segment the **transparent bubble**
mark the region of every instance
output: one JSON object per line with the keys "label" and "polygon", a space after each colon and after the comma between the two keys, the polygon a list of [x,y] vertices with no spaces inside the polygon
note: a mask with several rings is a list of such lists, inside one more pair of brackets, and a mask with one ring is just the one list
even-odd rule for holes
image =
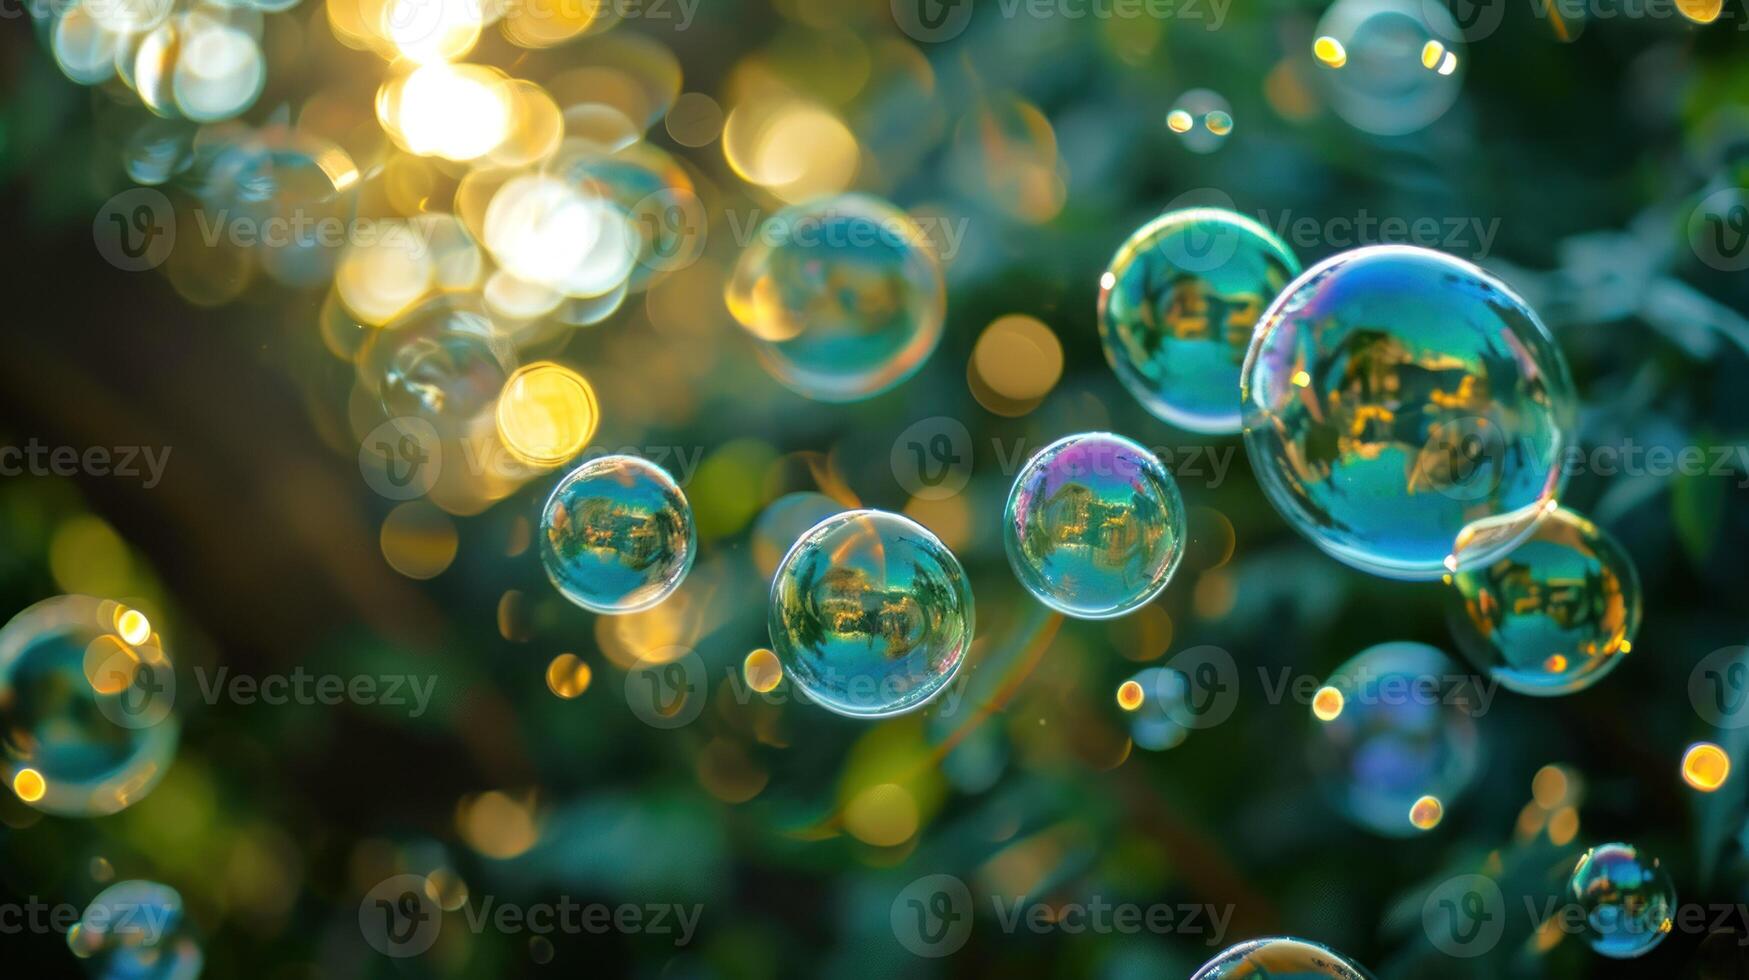
{"label": "transparent bubble", "polygon": [[1198,154],[1212,153],[1224,144],[1234,125],[1230,104],[1221,94],[1209,89],[1193,89],[1181,95],[1166,119],[1168,129],[1177,135],[1186,148]]}
{"label": "transparent bubble", "polygon": [[1152,600],[1167,586],[1183,555],[1185,510],[1175,480],[1152,453],[1128,439],[1108,433],[1088,433],[1059,439],[1029,459],[1016,479],[1006,505],[1004,528],[1008,557],[1020,584],[1047,606],[1076,618],[1101,619],[1122,615]]}
{"label": "transparent bubble", "polygon": [[580,183],[595,195],[616,205],[635,234],[636,259],[627,281],[630,291],[642,290],[661,273],[688,265],[698,257],[705,240],[705,216],[689,176],[668,153],[642,141],[609,153],[584,140],[573,140],[553,163],[554,171],[565,180]]}
{"label": "transparent bubble", "polygon": [[1641,595],[1636,569],[1630,557],[1607,533],[1585,518],[1562,507],[1548,516],[1529,539],[1495,563],[1453,575],[1449,609],[1454,638],[1473,663],[1516,693],[1556,696],[1586,689],[1611,671],[1630,649],[1640,619]]}
{"label": "transparent bubble", "polygon": [[697,550],[697,537],[690,505],[667,471],[639,457],[616,455],[589,460],[572,471],[556,485],[541,514],[540,554],[549,579],[560,593],[580,607],[597,613],[616,614],[636,612],[657,605],[675,591],[691,569]]}
{"label": "transparent bubble", "polygon": [[[1186,690],[1183,674],[1163,667],[1146,668],[1132,676],[1119,693],[1119,701],[1129,728],[1131,738],[1137,747],[1152,751],[1171,749],[1182,743],[1189,734],[1189,729],[1180,722],[1186,711],[1184,704]],[[1136,684],[1133,695],[1137,700],[1130,702],[1126,697],[1127,684]]]}
{"label": "transparent bubble", "polygon": [[1441,651],[1418,642],[1389,642],[1363,650],[1336,670],[1312,700],[1313,729],[1309,749],[1313,770],[1329,800],[1356,824],[1387,836],[1412,836],[1423,829],[1416,813],[1434,805],[1445,811],[1473,780],[1480,766],[1480,746],[1474,718],[1480,707],[1473,680]]}
{"label": "transparent bubble", "polygon": [[903,211],[875,197],[846,193],[787,208],[763,223],[740,257],[725,296],[731,313],[755,338],[765,367],[776,379],[806,397],[834,403],[864,399],[890,389],[915,373],[938,345],[945,315],[945,290],[939,263],[919,228]]}
{"label": "transparent bubble", "polygon": [[132,880],[117,883],[100,892],[84,911],[78,923],[67,934],[68,946],[83,962],[88,974],[101,980],[193,980],[200,975],[205,960],[199,946],[188,930],[183,901],[176,889],[152,881]]}
{"label": "transparent bubble", "polygon": [[1107,360],[1127,389],[1157,418],[1189,430],[1206,433],[1237,433],[1241,427],[1239,392],[1240,369],[1256,323],[1266,307],[1300,271],[1300,264],[1284,242],[1257,222],[1226,209],[1191,208],[1163,214],[1135,231],[1117,252],[1101,280],[1098,329]]}
{"label": "transparent bubble", "polygon": [[171,90],[177,107],[184,116],[198,122],[211,122],[231,118],[252,106],[264,86],[266,71],[265,57],[256,37],[242,28],[203,11],[196,11],[180,16],[180,35],[171,78]]}
{"label": "transparent bubble", "polygon": [[462,434],[482,420],[490,426],[496,399],[516,365],[515,352],[486,315],[463,298],[445,296],[424,303],[373,334],[359,355],[360,380],[379,395],[384,409],[391,418],[412,416],[428,420],[444,435]]}
{"label": "transparent bubble", "polygon": [[1329,92],[1331,104],[1344,120],[1364,132],[1392,137],[1418,131],[1441,117],[1456,101],[1462,89],[1461,63],[1466,57],[1458,38],[1464,35],[1443,4],[1417,0],[1338,0],[1325,14],[1316,29],[1321,42],[1319,77]]}
{"label": "transparent bubble", "polygon": [[167,656],[144,618],[113,602],[69,594],[45,600],[20,612],[0,630],[0,770],[9,789],[37,809],[64,816],[98,816],[117,812],[144,797],[166,773],[178,743],[178,725],[171,713],[175,684]]}
{"label": "transparent bubble", "polygon": [[1370,973],[1335,951],[1316,943],[1290,937],[1275,937],[1250,940],[1231,947],[1204,965],[1192,976],[1191,980],[1318,980],[1370,980]]}
{"label": "transparent bubble", "polygon": [[144,122],[132,133],[122,151],[122,159],[127,175],[137,183],[148,185],[160,185],[189,169],[194,163],[193,143],[196,129],[187,122],[154,118]]}
{"label": "transparent bubble", "polygon": [[[253,249],[270,276],[285,285],[310,286],[328,282],[345,245],[354,235],[359,173],[349,154],[336,145],[281,124],[254,129],[234,124],[206,129],[195,138],[192,188],[205,211],[201,223],[232,237],[235,244]],[[395,245],[412,248],[419,244],[409,236]]]}
{"label": "transparent bubble", "polygon": [[768,623],[773,648],[783,665],[785,675],[817,703],[839,714],[860,718],[886,717],[919,708],[945,689],[960,668],[972,641],[975,608],[969,581],[955,555],[930,532],[904,516],[876,510],[855,510],[829,517],[806,532],[785,555],[772,586]]}
{"label": "transparent bubble", "polygon": [[1593,950],[1602,955],[1621,960],[1641,956],[1657,946],[1673,928],[1673,914],[1677,905],[1677,895],[1670,878],[1656,858],[1649,857],[1631,844],[1609,843],[1590,848],[1577,862],[1568,885],[1568,896],[1584,911],[1584,933]]}
{"label": "transparent bubble", "polygon": [[1432,579],[1457,568],[1483,566],[1510,551],[1552,507],[1566,477],[1559,462],[1575,412],[1575,397],[1564,357],[1537,315],[1503,283],[1467,262],[1419,247],[1385,245],[1344,252],[1311,268],[1283,291],[1263,314],[1242,370],[1242,407],[1248,455],[1266,493],[1287,521],[1332,556],[1368,573],[1407,579]]}
{"label": "transparent bubble", "polygon": [[754,523],[751,539],[755,564],[769,578],[774,575],[781,560],[802,534],[825,519],[848,509],[833,498],[816,492],[795,492],[778,498],[763,510]]}

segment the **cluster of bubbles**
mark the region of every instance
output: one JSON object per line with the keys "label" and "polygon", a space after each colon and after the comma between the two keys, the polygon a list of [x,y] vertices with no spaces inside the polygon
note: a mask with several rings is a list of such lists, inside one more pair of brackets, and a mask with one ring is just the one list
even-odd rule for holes
{"label": "cluster of bubbles", "polygon": [[1301,980],[1371,980],[1370,974],[1360,966],[1341,954],[1315,942],[1289,937],[1271,937],[1251,940],[1232,946],[1197,970],[1189,980],[1264,980],[1270,978]]}
{"label": "cluster of bubbles", "polygon": [[1657,859],[1649,857],[1631,844],[1609,843],[1590,848],[1577,862],[1568,883],[1568,896],[1582,910],[1585,937],[1594,951],[1617,960],[1638,957],[1652,950],[1671,932],[1678,899],[1673,884]]}
{"label": "cluster of bubbles", "polygon": [[177,748],[179,726],[171,711],[175,678],[161,638],[142,613],[116,602],[77,595],[64,595],[41,601],[17,614],[0,631],[0,773],[17,797],[37,809],[61,816],[87,817],[113,814],[145,797],[165,775]]}
{"label": "cluster of bubbles", "polygon": [[89,975],[100,980],[194,980],[202,971],[205,957],[189,928],[181,895],[172,887],[147,880],[128,880],[109,886],[92,899],[66,937],[70,949],[83,963]]}
{"label": "cluster of bubbles", "polygon": [[830,517],[804,532],[781,561],[771,587],[768,622],[773,651],[786,676],[812,700],[837,713],[856,718],[879,718],[919,708],[946,688],[963,665],[974,635],[974,603],[969,581],[957,558],[938,538],[908,517],[877,510],[853,510]]}
{"label": "cluster of bubbles", "polygon": [[1437,825],[1447,805],[1470,785],[1480,768],[1481,751],[1474,719],[1477,710],[1468,678],[1441,650],[1415,642],[1389,642],[1363,650],[1336,670],[1312,699],[1314,724],[1309,743],[1310,761],[1320,787],[1338,810],[1359,825],[1388,836],[1409,836]]}
{"label": "cluster of bubbles", "polygon": [[678,588],[691,568],[697,553],[697,535],[690,506],[680,488],[663,468],[639,457],[616,455],[592,459],[567,474],[554,488],[541,513],[539,543],[540,559],[555,589],[578,606],[597,613],[622,614],[646,609],[661,602]]}
{"label": "cluster of bubbles", "polygon": [[945,314],[945,288],[939,260],[915,221],[893,205],[867,194],[833,195],[786,208],[760,225],[754,241],[742,251],[725,291],[731,314],[754,338],[764,366],[775,379],[810,399],[835,402],[863,400],[888,390],[915,374],[940,342]]}

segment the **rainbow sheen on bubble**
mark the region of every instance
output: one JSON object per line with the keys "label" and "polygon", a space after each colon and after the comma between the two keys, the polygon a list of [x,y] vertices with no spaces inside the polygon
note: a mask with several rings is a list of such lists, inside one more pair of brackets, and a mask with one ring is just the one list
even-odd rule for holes
{"label": "rainbow sheen on bubble", "polygon": [[1555,502],[1566,477],[1559,461],[1577,410],[1565,359],[1536,314],[1503,283],[1470,263],[1427,249],[1394,245],[1359,248],[1319,263],[1286,288],[1265,312],[1248,351],[1242,377],[1245,440],[1249,458],[1267,495],[1286,521],[1329,554],[1362,571],[1393,578],[1432,579],[1452,570],[1488,565],[1526,538]]}
{"label": "rainbow sheen on bubble", "polygon": [[787,676],[813,701],[841,715],[878,719],[924,706],[950,683],[962,665],[974,634],[974,605],[970,582],[955,555],[929,531],[904,516],[877,510],[854,510],[832,516],[811,528],[793,546],[780,565],[771,589],[768,623],[772,646]]}
{"label": "rainbow sheen on bubble", "polygon": [[1010,564],[1023,587],[1046,605],[1074,618],[1101,619],[1120,616],[1152,600],[1167,586],[1183,555],[1185,509],[1175,480],[1152,453],[1130,440],[1108,433],[1087,433],[1059,439],[1032,457],[1017,476],[1004,510],[1004,537]]}
{"label": "rainbow sheen on bubble", "polygon": [[360,379],[379,395],[385,412],[391,417],[417,417],[431,422],[443,436],[464,434],[477,426],[491,426],[495,402],[518,362],[514,347],[472,302],[462,297],[444,296],[425,302],[374,333],[359,356]]}
{"label": "rainbow sheen on bubble", "polygon": [[763,223],[738,260],[725,294],[730,312],[754,337],[763,365],[774,378],[805,397],[830,403],[867,399],[897,385],[918,371],[941,339],[945,310],[945,290],[940,264],[919,226],[904,212],[883,200],[863,194],[841,194],[786,208]]}
{"label": "rainbow sheen on bubble", "polygon": [[68,947],[82,961],[88,975],[101,980],[193,980],[201,974],[205,956],[189,931],[182,898],[175,888],[152,881],[130,880],[113,884],[94,897],[67,936]]}
{"label": "rainbow sheen on bubble", "polygon": [[1427,796],[1444,811],[1469,787],[1480,769],[1481,752],[1475,717],[1481,706],[1473,679],[1437,648],[1414,642],[1386,642],[1366,649],[1338,668],[1313,700],[1309,753],[1313,772],[1329,801],[1355,824],[1386,836],[1405,837],[1422,832],[1415,815],[1428,809]]}
{"label": "rainbow sheen on bubble", "polygon": [[1102,278],[1098,309],[1099,336],[1108,362],[1126,388],[1157,418],[1176,426],[1203,433],[1237,433],[1241,427],[1239,391],[1240,370],[1256,324],[1268,304],[1300,271],[1300,264],[1285,243],[1254,220],[1222,208],[1188,208],[1161,215],[1137,230],[1119,249]]}
{"label": "rainbow sheen on bubble", "polygon": [[1632,559],[1610,535],[1584,517],[1561,507],[1540,523],[1532,536],[1502,559],[1452,576],[1448,607],[1452,630],[1460,649],[1479,667],[1512,691],[1534,695],[1562,695],[1586,689],[1612,671],[1631,648],[1641,615],[1641,585]]}
{"label": "rainbow sheen on bubble", "polygon": [[1332,949],[1317,943],[1290,937],[1271,937],[1251,940],[1232,946],[1205,964],[1192,975],[1191,980],[1371,980],[1370,974],[1360,966]]}
{"label": "rainbow sheen on bubble", "polygon": [[1658,861],[1629,843],[1608,843],[1591,848],[1578,860],[1568,884],[1568,896],[1583,911],[1584,936],[1598,954],[1617,959],[1635,958],[1652,950],[1671,932],[1677,903],[1676,891],[1669,876]]}
{"label": "rainbow sheen on bubble", "polygon": [[693,565],[697,550],[697,535],[690,504],[668,473],[659,466],[638,457],[613,454],[584,462],[558,482],[543,508],[540,523],[540,556],[549,579],[560,593],[580,607],[603,615],[638,612],[662,602],[680,586]]}
{"label": "rainbow sheen on bubble", "polygon": [[168,770],[178,742],[178,724],[172,713],[175,677],[158,635],[117,603],[76,594],[50,598],[22,610],[0,630],[0,771],[5,787],[39,810],[63,816],[99,816],[118,812],[147,795]]}

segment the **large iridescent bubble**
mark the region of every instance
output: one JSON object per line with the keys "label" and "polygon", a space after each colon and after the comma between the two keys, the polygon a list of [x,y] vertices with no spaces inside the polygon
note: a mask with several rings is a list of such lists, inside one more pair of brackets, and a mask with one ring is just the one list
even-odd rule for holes
{"label": "large iridescent bubble", "polygon": [[175,888],[152,881],[130,880],[114,884],[98,894],[85,909],[78,923],[67,933],[68,947],[84,964],[88,973],[99,980],[193,980],[201,974],[205,956],[189,931],[182,898]]}
{"label": "large iridescent bubble", "polygon": [[1550,509],[1565,481],[1561,457],[1575,413],[1575,395],[1561,351],[1533,311],[1503,283],[1470,263],[1430,250],[1407,246],[1373,246],[1340,254],[1313,267],[1283,291],[1261,319],[1244,365],[1242,391],[1246,448],[1261,485],[1288,522],[1329,554],[1363,571],[1395,578],[1426,579],[1495,561],[1527,537]]}
{"label": "large iridescent bubble", "polygon": [[691,509],[682,491],[663,468],[635,456],[615,455],[593,459],[577,467],[556,485],[541,512],[540,555],[549,579],[561,594],[581,607],[597,613],[620,614],[641,611],[662,602],[678,588],[691,568],[697,553],[697,537]]}
{"label": "large iridescent bubble", "polygon": [[1273,937],[1250,940],[1231,947],[1193,973],[1191,980],[1370,980],[1370,975],[1362,967],[1340,954],[1320,944],[1292,937]]}
{"label": "large iridescent bubble", "polygon": [[1480,746],[1474,718],[1485,708],[1473,679],[1441,651],[1418,642],[1389,642],[1366,649],[1341,666],[1315,694],[1311,707],[1313,726],[1309,747],[1312,766],[1321,788],[1337,809],[1357,824],[1388,836],[1410,836],[1436,825],[1448,805],[1471,784],[1480,766]]}
{"label": "large iridescent bubble", "polygon": [[914,374],[939,344],[945,315],[945,288],[939,263],[921,228],[904,212],[884,201],[864,194],[842,194],[787,208],[763,223],[741,255],[725,294],[730,313],[754,336],[764,365],[777,380],[806,397],[831,403],[861,400],[888,390]]}
{"label": "large iridescent bubble", "polygon": [[942,691],[962,666],[974,633],[974,605],[970,584],[958,560],[944,544],[923,527],[903,516],[876,510],[855,510],[829,517],[806,532],[784,557],[771,588],[769,615],[771,643],[787,676],[812,700],[837,713],[858,718],[884,717],[920,708]]}
{"label": "large iridescent bubble", "polygon": [[1124,386],[1155,416],[1170,424],[1203,433],[1234,433],[1240,431],[1239,371],[1254,329],[1265,308],[1300,271],[1299,262],[1281,239],[1253,220],[1222,208],[1191,208],[1164,213],[1139,229],[1122,245],[1102,277],[1098,309],[1099,334],[1108,361]]}
{"label": "large iridescent bubble", "polygon": [[111,815],[144,797],[167,772],[178,742],[178,724],[172,713],[176,680],[160,639],[143,615],[116,602],[69,594],[45,600],[22,611],[0,630],[0,771],[16,796],[38,809],[63,816]]}
{"label": "large iridescent bubble", "polygon": [[1617,959],[1637,958],[1657,946],[1672,929],[1678,899],[1673,884],[1659,862],[1628,843],[1609,843],[1589,849],[1577,862],[1569,882],[1568,896],[1584,913],[1585,938],[1597,953]]}
{"label": "large iridescent bubble", "polygon": [[1584,690],[1612,671],[1630,649],[1640,620],[1641,592],[1633,560],[1606,532],[1582,516],[1562,507],[1548,516],[1529,539],[1492,564],[1452,575],[1449,609],[1454,638],[1472,662],[1508,688],[1523,694],[1556,695]]}
{"label": "large iridescent bubble", "polygon": [[1185,510],[1175,480],[1154,455],[1136,443],[1108,432],[1069,436],[1046,447],[1028,461],[1015,480],[1006,507],[1003,526],[1008,558],[1020,583],[1043,603],[1069,616],[1101,620],[1122,615],[1150,601],[1166,587],[1184,554]]}

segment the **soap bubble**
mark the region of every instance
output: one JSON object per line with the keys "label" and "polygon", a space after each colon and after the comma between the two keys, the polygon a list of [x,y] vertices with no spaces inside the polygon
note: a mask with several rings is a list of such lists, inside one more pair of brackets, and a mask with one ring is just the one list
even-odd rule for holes
{"label": "soap bubble", "polygon": [[697,538],[691,509],[683,493],[666,471],[645,459],[615,454],[587,461],[561,479],[546,502],[541,516],[540,555],[548,577],[559,592],[580,607],[601,614],[631,613],[653,607],[675,592],[691,569],[697,550]]}
{"label": "soap bubble", "polygon": [[1566,694],[1586,689],[1611,671],[1630,649],[1640,618],[1641,597],[1637,573],[1630,557],[1607,533],[1582,516],[1561,507],[1547,517],[1531,537],[1497,562],[1453,575],[1449,607],[1453,633],[1461,648],[1474,664],[1515,692],[1536,695]]}
{"label": "soap bubble", "polygon": [[1237,433],[1241,428],[1239,372],[1256,323],[1269,303],[1300,271],[1300,264],[1285,243],[1257,222],[1223,208],[1190,208],[1162,214],[1136,231],[1119,249],[1100,281],[1099,332],[1106,358],[1127,389],[1158,419],[1200,433]]}
{"label": "soap bubble", "polygon": [[1158,751],[1174,748],[1186,739],[1190,729],[1180,721],[1189,709],[1185,702],[1186,685],[1184,675],[1167,667],[1155,667],[1142,670],[1129,679],[1119,690],[1119,704],[1124,710],[1132,741],[1139,747],[1151,751]]}
{"label": "soap bubble", "polygon": [[26,608],[0,629],[0,774],[15,794],[39,810],[65,816],[99,816],[117,812],[144,797],[166,773],[177,746],[178,726],[170,711],[174,698],[174,675],[160,640],[142,614],[114,602],[72,594],[48,599]]}
{"label": "soap bubble", "polygon": [[1193,89],[1181,95],[1167,117],[1167,128],[1178,136],[1186,148],[1198,154],[1212,153],[1224,143],[1234,126],[1230,103],[1219,93],[1209,89]]}
{"label": "soap bubble", "polygon": [[1461,567],[1479,567],[1498,559],[1527,537],[1552,507],[1566,476],[1560,463],[1576,401],[1563,355],[1535,313],[1503,283],[1467,262],[1429,250],[1388,244],[1357,249],[1319,263],[1288,286],[1263,314],[1241,373],[1247,453],[1266,493],[1288,522],[1332,556],[1368,573],[1407,579],[1431,579]]}
{"label": "soap bubble", "polygon": [[484,313],[460,296],[442,296],[422,304],[374,333],[359,355],[360,380],[378,394],[389,417],[416,417],[432,422],[444,436],[464,434],[477,425],[491,426],[495,403],[516,365],[515,351]]}
{"label": "soap bubble", "polygon": [[830,517],[807,531],[793,546],[780,565],[771,590],[768,630],[785,675],[813,701],[839,714],[860,718],[886,717],[919,708],[948,686],[963,663],[974,633],[974,602],[969,582],[956,556],[930,532],[904,516],[876,510],[853,510]]}
{"label": "soap bubble", "polygon": [[1584,932],[1595,952],[1618,960],[1639,957],[1657,946],[1673,928],[1673,915],[1678,902],[1674,886],[1657,859],[1649,857],[1631,844],[1610,843],[1591,848],[1577,862],[1568,885],[1568,895],[1584,911]]}
{"label": "soap bubble", "polygon": [[174,888],[151,881],[131,880],[115,884],[98,893],[66,936],[70,950],[85,963],[87,973],[100,980],[193,980],[200,975],[205,960],[200,948],[188,931],[182,898]]}
{"label": "soap bubble", "polygon": [[1426,828],[1435,806],[1442,814],[1473,780],[1480,766],[1480,746],[1474,718],[1479,709],[1472,679],[1439,650],[1418,642],[1389,642],[1362,651],[1339,668],[1313,698],[1310,756],[1321,787],[1337,808],[1357,824],[1388,836],[1411,836]]}
{"label": "soap bubble", "polygon": [[1335,951],[1316,943],[1289,937],[1273,937],[1250,940],[1231,947],[1204,965],[1192,976],[1191,980],[1318,980],[1370,980],[1370,973]]}
{"label": "soap bubble", "polygon": [[730,312],[754,337],[763,363],[774,378],[808,398],[840,403],[865,399],[892,388],[915,373],[934,350],[941,337],[945,311],[945,290],[940,266],[921,229],[904,212],[882,200],[863,194],[842,194],[783,209],[759,227],[753,242],[742,252],[725,295]]}
{"label": "soap bubble", "polygon": [[[1462,32],[1448,10],[1439,4],[1422,0],[1338,0],[1324,15],[1317,27],[1320,77],[1329,92],[1333,108],[1348,123],[1365,132],[1385,136],[1403,135],[1424,129],[1451,108],[1461,93]],[[1491,4],[1477,4],[1476,9],[1485,13]]]}
{"label": "soap bubble", "polygon": [[1076,618],[1101,619],[1122,615],[1152,600],[1167,586],[1183,554],[1185,512],[1177,484],[1155,456],[1132,441],[1109,433],[1088,433],[1057,440],[1030,459],[1016,478],[1005,509],[1004,528],[1008,557],[1020,584],[1047,606]]}
{"label": "soap bubble", "polygon": [[579,183],[599,197],[612,203],[621,211],[634,235],[635,264],[630,270],[626,286],[634,292],[644,289],[663,273],[688,266],[702,253],[707,229],[705,214],[688,175],[668,153],[642,141],[609,153],[585,140],[571,140],[551,166],[554,172],[568,181]]}

